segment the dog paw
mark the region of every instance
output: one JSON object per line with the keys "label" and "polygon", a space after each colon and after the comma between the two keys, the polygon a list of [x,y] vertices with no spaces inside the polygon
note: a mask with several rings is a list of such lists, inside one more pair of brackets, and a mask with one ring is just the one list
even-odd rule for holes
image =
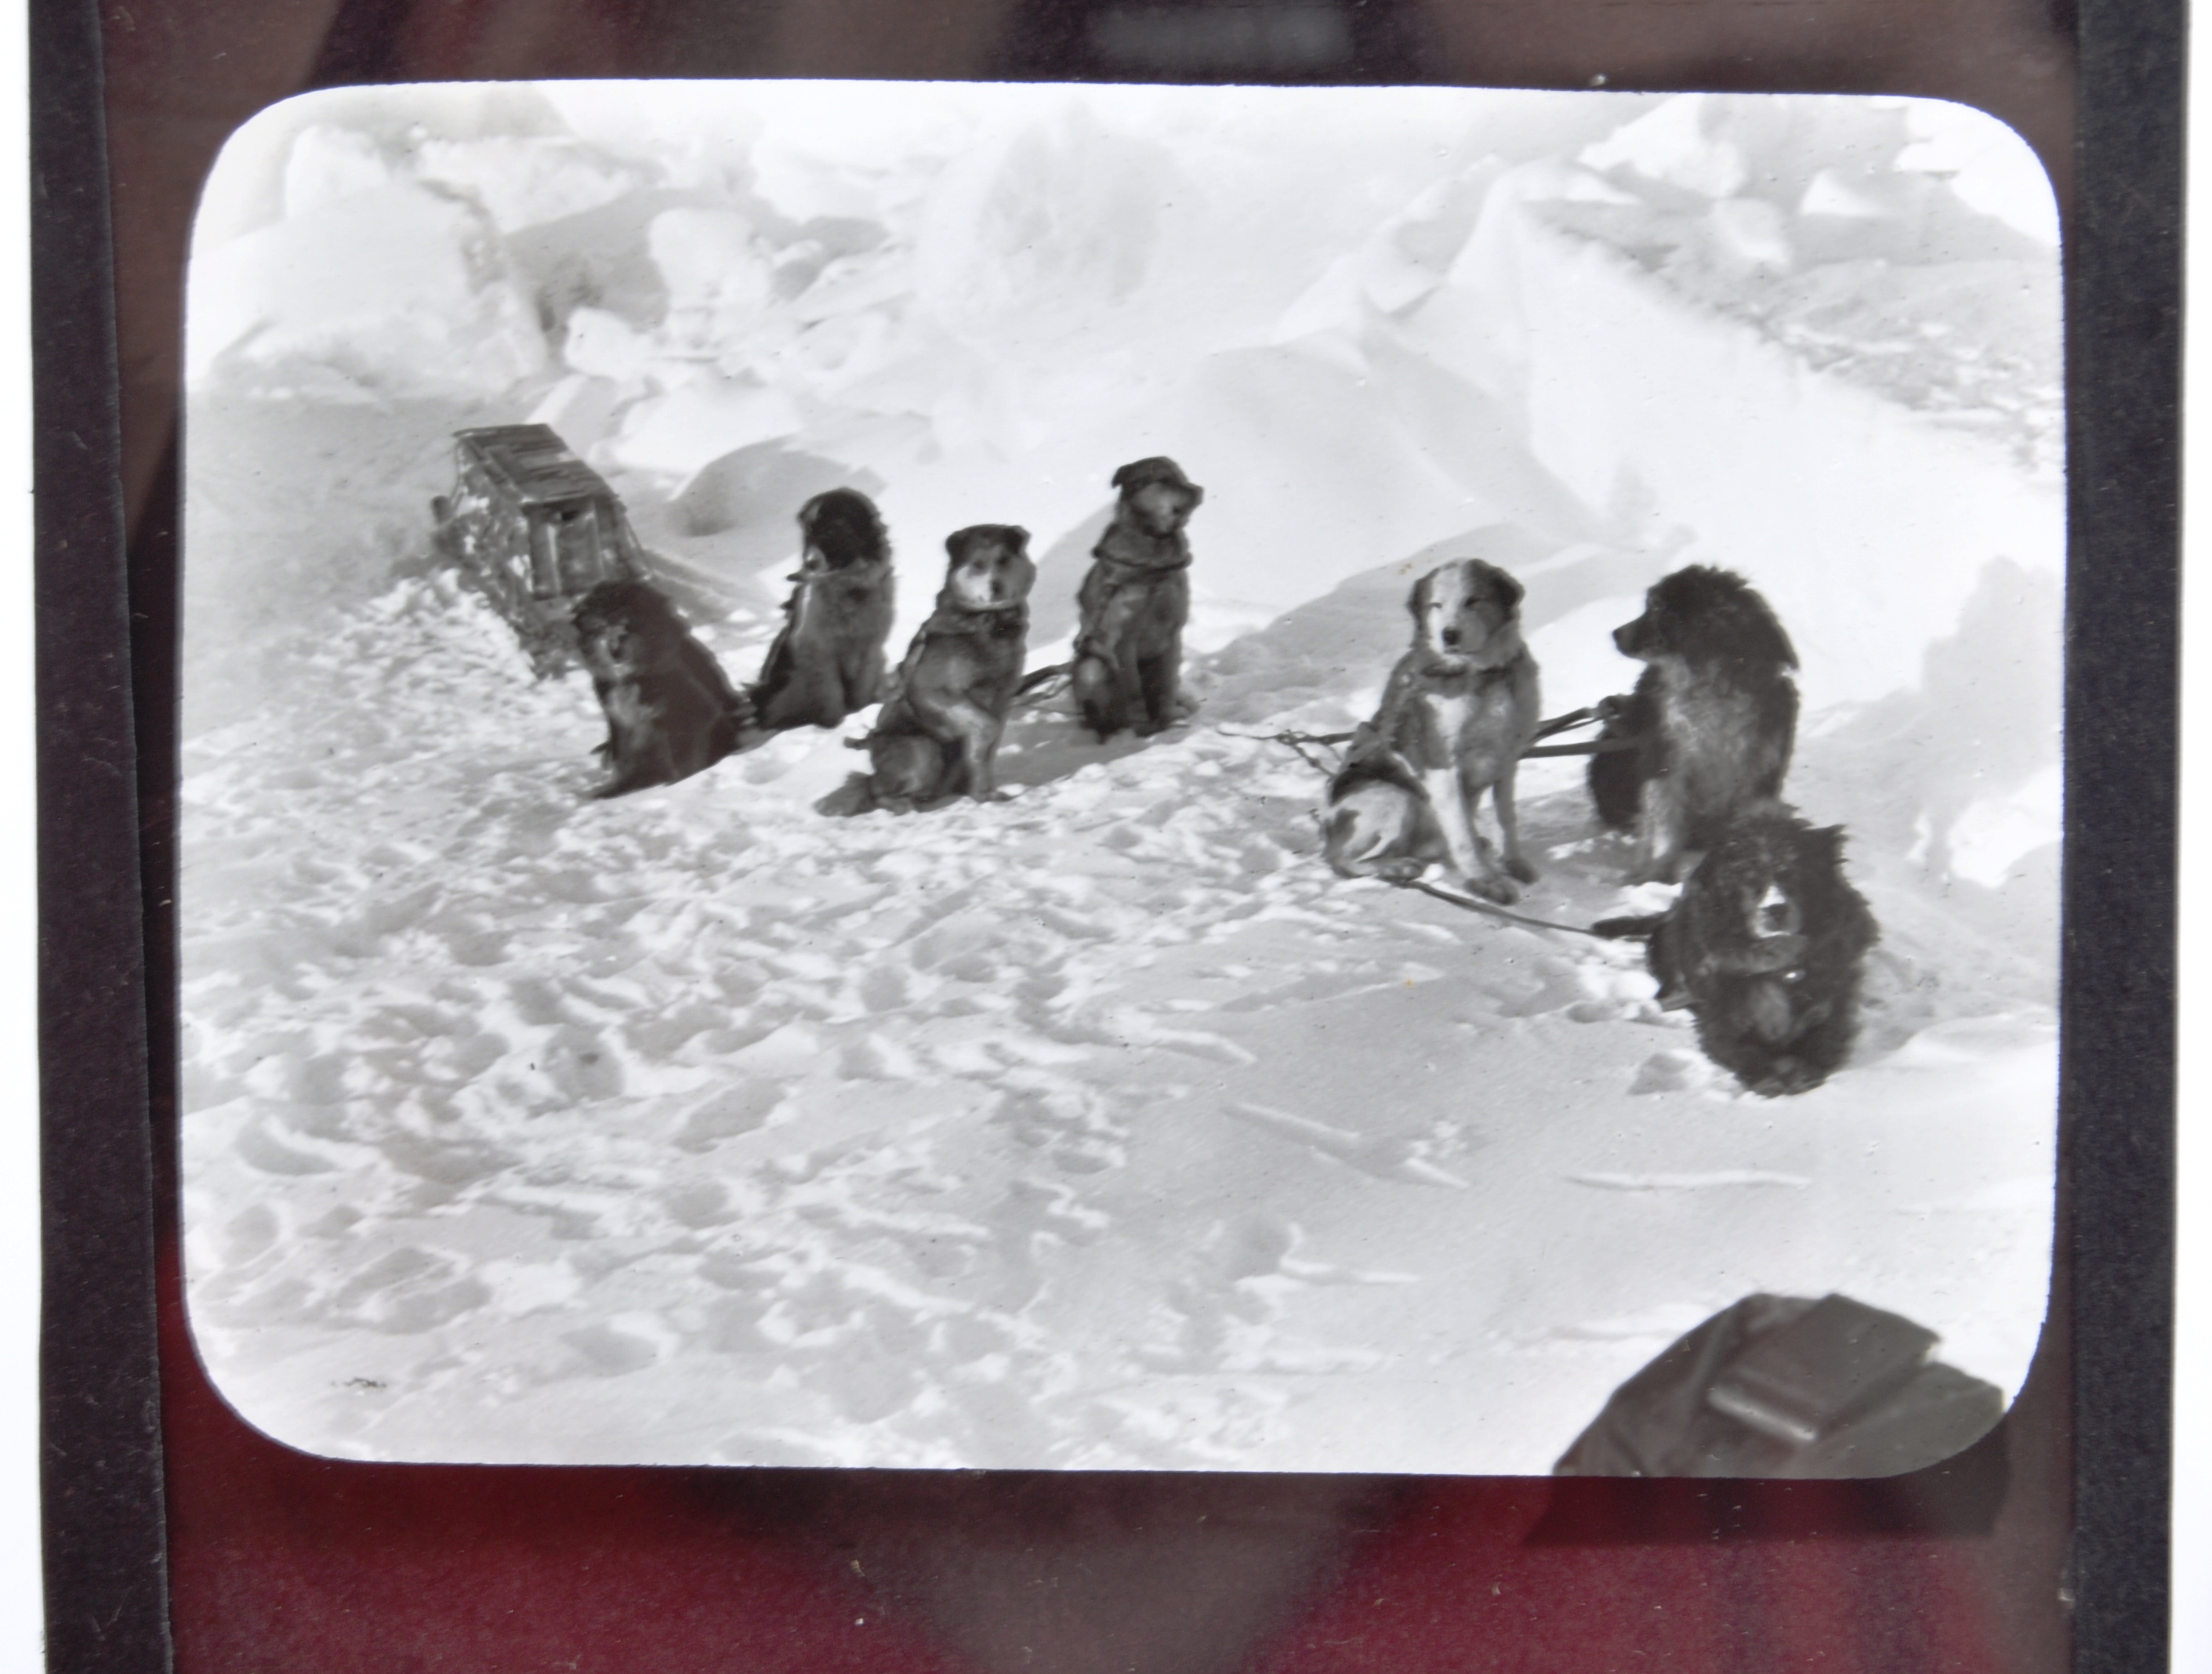
{"label": "dog paw", "polygon": [[1540,875],[1533,864],[1522,855],[1514,854],[1505,857],[1504,863],[1506,870],[1511,876],[1523,883],[1533,883],[1538,881]]}
{"label": "dog paw", "polygon": [[[1418,858],[1399,858],[1376,862],[1364,870],[1366,875],[1376,876],[1393,884],[1407,884],[1418,880],[1426,870],[1427,863]],[[1348,876],[1361,875],[1355,872],[1345,874]]]}
{"label": "dog paw", "polygon": [[1510,905],[1521,900],[1522,891],[1518,884],[1505,876],[1493,875],[1483,877],[1461,880],[1462,887],[1469,894],[1500,905]]}
{"label": "dog paw", "polygon": [[865,774],[848,775],[846,784],[819,799],[814,805],[817,813],[834,817],[845,817],[867,812],[876,804],[871,779]]}

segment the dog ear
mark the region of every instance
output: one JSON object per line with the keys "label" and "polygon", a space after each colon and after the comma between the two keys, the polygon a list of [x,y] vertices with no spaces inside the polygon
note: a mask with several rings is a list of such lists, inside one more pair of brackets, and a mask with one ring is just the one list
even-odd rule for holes
{"label": "dog ear", "polygon": [[1430,601],[1433,575],[1432,572],[1419,578],[1407,597],[1407,609],[1417,622],[1422,620]]}
{"label": "dog ear", "polygon": [[1028,543],[1030,538],[1030,532],[1024,528],[1016,525],[1005,525],[1000,530],[1003,538],[1006,540],[1018,555],[1027,556]]}
{"label": "dog ear", "polygon": [[1525,597],[1525,588],[1512,574],[1502,569],[1496,569],[1494,573],[1498,582],[1501,596],[1509,610],[1517,610]]}
{"label": "dog ear", "polygon": [[965,550],[973,537],[972,530],[963,529],[956,531],[947,537],[945,543],[945,549],[950,557],[957,563],[963,557]]}
{"label": "dog ear", "polygon": [[1135,470],[1134,464],[1121,465],[1113,474],[1109,486],[1118,491],[1126,488]]}

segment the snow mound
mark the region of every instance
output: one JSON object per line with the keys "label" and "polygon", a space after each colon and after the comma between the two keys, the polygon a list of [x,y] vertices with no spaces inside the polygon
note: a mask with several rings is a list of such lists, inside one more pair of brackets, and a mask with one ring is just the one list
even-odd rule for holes
{"label": "snow mound", "polygon": [[480,209],[418,185],[398,182],[360,191],[239,239],[196,259],[192,268],[186,358],[189,378],[373,397],[472,395],[501,392],[539,373],[548,357],[534,307],[512,276],[495,230]]}

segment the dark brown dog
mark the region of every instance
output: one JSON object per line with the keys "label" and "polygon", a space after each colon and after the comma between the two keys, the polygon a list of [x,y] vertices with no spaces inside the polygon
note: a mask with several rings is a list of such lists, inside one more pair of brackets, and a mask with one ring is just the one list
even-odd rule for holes
{"label": "dark brown dog", "polygon": [[1648,964],[1660,984],[1662,1005],[1692,1009],[1704,1052],[1753,1092],[1766,1096],[1802,1092],[1818,1085],[1843,1064],[1856,1033],[1863,960],[1880,934],[1869,907],[1842,874],[1842,829],[1813,828],[1782,804],[1767,803],[1741,811],[1723,828],[1668,912],[1650,917],[1601,920],[1592,927],[1598,935],[1648,938]]}
{"label": "dark brown dog", "polygon": [[1778,797],[1791,759],[1798,708],[1794,647],[1763,598],[1737,575],[1694,565],[1672,573],[1648,590],[1644,614],[1613,632],[1620,651],[1648,664],[1630,697],[1616,701],[1606,736],[1638,737],[1635,749],[1595,755],[1589,769],[1589,785],[1601,819],[1638,834],[1635,880],[1677,882],[1740,810]]}
{"label": "dark brown dog", "polygon": [[[1524,590],[1510,573],[1480,560],[1462,560],[1442,566],[1416,584],[1408,603],[1416,623],[1413,646],[1394,670],[1376,717],[1358,730],[1331,785],[1325,830],[1325,857],[1339,874],[1410,880],[1432,862],[1444,862],[1469,891],[1494,901],[1510,903],[1537,874],[1520,850],[1514,794],[1517,763],[1540,724],[1539,672],[1522,638],[1518,608]],[[1492,794],[1504,843],[1502,863],[1474,827],[1477,807],[1486,790]]]}
{"label": "dark brown dog", "polygon": [[805,553],[786,610],[785,622],[750,694],[759,725],[769,731],[838,725],[850,713],[882,698],[885,671],[885,646],[894,616],[894,584],[887,534],[874,504],[856,490],[840,488],[816,495],[799,513]]}
{"label": "dark brown dog", "polygon": [[599,583],[580,598],[572,616],[580,658],[591,676],[608,725],[608,739],[598,749],[610,768],[610,778],[590,794],[607,798],[693,776],[736,749],[751,721],[747,701],[732,688],[715,658],[690,633],[665,595],[643,580],[619,579]]}
{"label": "dark brown dog", "polygon": [[933,806],[964,794],[981,801],[995,798],[994,756],[1025,658],[1029,596],[1036,571],[1027,552],[1028,531],[1016,526],[986,525],[963,529],[947,538],[950,568],[935,610],[917,634],[892,682],[893,689],[866,743],[872,768],[817,804],[822,813],[855,814],[878,808],[904,811]]}
{"label": "dark brown dog", "polygon": [[1154,457],[1125,464],[1111,478],[1121,496],[1111,523],[1093,552],[1094,562],[1079,592],[1079,622],[1071,682],[1084,724],[1104,740],[1127,727],[1148,736],[1172,725],[1186,713],[1180,692],[1182,638],[1189,610],[1188,567],[1193,559],[1183,529],[1205,495],[1170,458]]}

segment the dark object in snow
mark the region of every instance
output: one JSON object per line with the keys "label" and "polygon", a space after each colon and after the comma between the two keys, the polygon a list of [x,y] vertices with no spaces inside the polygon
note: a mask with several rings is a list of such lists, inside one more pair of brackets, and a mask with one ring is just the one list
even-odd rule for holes
{"label": "dark object in snow", "polygon": [[1779,796],[1790,761],[1798,711],[1794,647],[1764,599],[1737,575],[1715,568],[1693,565],[1667,576],[1648,591],[1644,614],[1613,634],[1620,652],[1648,664],[1630,698],[1613,701],[1621,713],[1613,737],[1642,736],[1637,749],[1595,755],[1589,779],[1601,819],[1618,827],[1634,823],[1639,840],[1633,881],[1679,881],[1692,852],[1706,847],[1737,809]]}
{"label": "dark object in snow", "polygon": [[[1654,690],[1658,678],[1656,670],[1646,668],[1632,694],[1604,699],[1597,707],[1601,725],[1587,772],[1588,785],[1601,822],[1611,829],[1626,832],[1636,828],[1640,807],[1642,785],[1649,770],[1641,740],[1656,740],[1659,718]],[[1639,741],[1628,748],[1603,748],[1632,740]]]}
{"label": "dark object in snow", "polygon": [[1689,1331],[1620,1386],[1553,1467],[1558,1475],[1663,1477],[1868,1477],[1903,1474],[1951,1458],[1981,1439],[2002,1416],[2005,1396],[1995,1386],[1929,1357],[1936,1336],[1911,1320],[1838,1295],[1820,1301],[1754,1294]]}
{"label": "dark object in snow", "polygon": [[539,675],[554,675],[568,666],[576,652],[570,612],[578,599],[603,581],[643,578],[647,561],[617,495],[548,425],[522,423],[457,432],[455,491],[432,500],[436,548],[514,628]]}
{"label": "dark object in snow", "polygon": [[[1326,858],[1340,875],[1411,882],[1432,863],[1443,862],[1469,892],[1488,901],[1510,904],[1537,874],[1520,849],[1514,795],[1517,762],[1540,725],[1538,667],[1521,634],[1522,585],[1504,570],[1480,560],[1464,559],[1443,564],[1417,581],[1407,601],[1414,622],[1412,646],[1393,670],[1375,718],[1353,735],[1344,764],[1331,779],[1325,826]],[[1476,811],[1485,792],[1492,794],[1504,843],[1502,858],[1475,829]]]}
{"label": "dark object in snow", "polygon": [[1021,679],[1026,646],[1029,596],[1036,572],[1027,551],[1028,532],[1018,526],[984,525],[961,530],[947,538],[950,567],[935,610],[912,641],[874,728],[865,741],[872,767],[817,803],[817,812],[848,816],[880,808],[897,811],[931,807],[965,794],[981,801],[995,798],[994,759],[1006,718]]}
{"label": "dark object in snow", "polygon": [[1189,713],[1181,693],[1182,643],[1189,609],[1188,567],[1193,559],[1184,528],[1205,495],[1172,459],[1156,456],[1122,465],[1110,481],[1121,494],[1109,526],[1093,550],[1093,563],[1080,587],[1072,682],[1084,724],[1103,741],[1127,728],[1144,737],[1163,731]]}
{"label": "dark object in snow", "polygon": [[816,495],[799,513],[805,553],[786,607],[785,622],[750,693],[760,726],[774,731],[805,725],[832,726],[883,697],[886,670],[885,646],[894,617],[894,585],[888,536],[874,503],[855,489],[840,488]]}
{"label": "dark object in snow", "polygon": [[1769,804],[1745,812],[1723,831],[1664,914],[1601,920],[1591,928],[1599,936],[1648,938],[1648,964],[1661,986],[1661,1004],[1692,1010],[1702,1050],[1755,1093],[1769,1096],[1802,1092],[1819,1085],[1844,1062],[1856,1035],[1863,960],[1880,934],[1869,907],[1843,875],[1841,828],[1814,828],[1781,804]]}
{"label": "dark object in snow", "polygon": [[599,749],[610,767],[610,778],[591,794],[605,798],[690,777],[735,750],[750,725],[750,710],[744,699],[732,689],[710,652],[693,637],[671,603],[648,582],[627,579],[602,582],[587,592],[574,610],[573,622],[579,656],[591,676],[608,724],[609,737]]}

